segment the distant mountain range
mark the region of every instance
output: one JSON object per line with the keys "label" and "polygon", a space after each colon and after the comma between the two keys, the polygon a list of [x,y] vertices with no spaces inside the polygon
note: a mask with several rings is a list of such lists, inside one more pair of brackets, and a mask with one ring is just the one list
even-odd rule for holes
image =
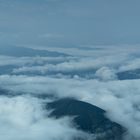
{"label": "distant mountain range", "polygon": [[4,55],[11,56],[19,57],[30,56],[28,57],[37,56],[49,56],[53,57],[62,56],[68,56],[68,54],[62,53],[56,51],[40,50],[30,48],[22,47],[15,46],[9,45],[0,45],[0,55]]}

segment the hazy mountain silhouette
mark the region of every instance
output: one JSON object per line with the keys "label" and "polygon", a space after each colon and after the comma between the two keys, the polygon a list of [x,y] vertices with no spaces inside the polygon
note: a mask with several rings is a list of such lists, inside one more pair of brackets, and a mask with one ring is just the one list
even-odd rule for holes
{"label": "hazy mountain silhouette", "polygon": [[33,49],[31,48],[21,47],[9,45],[0,45],[0,55],[4,55],[13,56],[20,57],[29,56],[29,57],[36,56],[50,56],[54,57],[61,56],[68,56],[67,54],[54,51],[42,50]]}

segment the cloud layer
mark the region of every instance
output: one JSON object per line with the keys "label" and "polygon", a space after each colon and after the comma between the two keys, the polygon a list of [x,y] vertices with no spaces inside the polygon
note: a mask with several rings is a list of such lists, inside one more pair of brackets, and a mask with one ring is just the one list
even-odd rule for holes
{"label": "cloud layer", "polygon": [[[91,138],[86,134],[78,130],[73,126],[71,118],[55,119],[51,119],[48,117],[49,111],[44,110],[44,103],[53,99],[48,97],[60,98],[67,97],[74,97],[78,99],[95,105],[107,111],[107,117],[125,127],[128,131],[126,139],[135,140],[134,139],[138,140],[140,137],[139,133],[140,129],[140,86],[139,88],[140,81],[139,79],[131,80],[118,80],[117,72],[126,72],[124,71],[139,69],[139,58],[137,45],[133,48],[129,46],[126,53],[125,47],[118,47],[110,46],[94,50],[90,45],[91,49],[90,52],[83,49],[79,49],[79,54],[73,54],[73,56],[43,57],[39,56],[25,57],[20,57],[0,56],[0,66],[6,69],[5,65],[10,67],[10,70],[5,73],[1,72],[0,79],[0,87],[9,91],[12,97],[2,92],[0,96],[0,127],[1,133],[0,138],[7,140],[19,140],[25,139],[30,140],[34,139],[36,140],[40,139],[42,140],[46,139],[51,140],[56,139],[71,140],[72,138],[81,136]],[[64,48],[58,48],[59,51]],[[44,98],[39,98],[43,95]],[[65,136],[66,133],[70,135]],[[6,135],[7,132],[10,135]],[[65,52],[66,50],[61,51]]]}

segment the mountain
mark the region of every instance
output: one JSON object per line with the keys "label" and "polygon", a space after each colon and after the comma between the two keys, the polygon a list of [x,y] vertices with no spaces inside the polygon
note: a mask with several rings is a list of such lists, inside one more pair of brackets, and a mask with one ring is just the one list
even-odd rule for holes
{"label": "mountain", "polygon": [[74,118],[74,120],[73,120],[78,129],[83,130],[81,131],[87,132],[92,134],[96,134],[97,136],[96,140],[122,140],[123,134],[125,131],[125,129],[120,125],[116,123],[111,121],[104,115],[105,113],[105,111],[95,106],[88,103],[77,100],[70,98],[66,98],[58,100],[50,103],[48,103],[46,107],[50,109],[53,109],[52,114],[51,112],[50,117],[54,117],[59,118],[66,116],[73,116]]}
{"label": "mountain", "polygon": [[5,55],[10,56],[21,57],[28,56],[26,57],[41,56],[49,56],[53,57],[64,56],[68,56],[68,54],[58,52],[54,51],[42,50],[33,49],[31,48],[21,47],[9,45],[0,45],[0,55]]}

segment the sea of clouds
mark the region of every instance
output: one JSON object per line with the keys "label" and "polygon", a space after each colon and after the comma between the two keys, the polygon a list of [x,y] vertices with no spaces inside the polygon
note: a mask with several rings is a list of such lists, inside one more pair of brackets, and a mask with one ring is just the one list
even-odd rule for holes
{"label": "sea of clouds", "polygon": [[[60,52],[69,54],[69,56],[45,57],[38,56],[26,57],[18,57],[2,55],[0,57],[0,89],[1,87],[0,96],[0,139],[5,140],[61,140],[70,140],[76,137],[82,137],[90,139],[89,135],[76,129],[76,128],[72,122],[72,118],[67,117],[60,119],[50,118],[49,116],[50,110],[46,110],[45,106],[47,102],[50,102],[54,98],[48,98],[52,96],[56,98],[71,97],[90,103],[106,110],[106,116],[110,119],[120,124],[128,130],[126,139],[135,140],[133,139],[139,140],[140,138],[140,78],[133,79],[129,78],[129,79],[120,80],[118,77],[118,73],[123,72],[132,71],[140,69],[140,49],[138,45],[132,46],[123,45],[125,46],[81,46],[78,48],[49,48],[48,46],[47,50],[54,50]],[[39,98],[43,96],[46,98]]]}

